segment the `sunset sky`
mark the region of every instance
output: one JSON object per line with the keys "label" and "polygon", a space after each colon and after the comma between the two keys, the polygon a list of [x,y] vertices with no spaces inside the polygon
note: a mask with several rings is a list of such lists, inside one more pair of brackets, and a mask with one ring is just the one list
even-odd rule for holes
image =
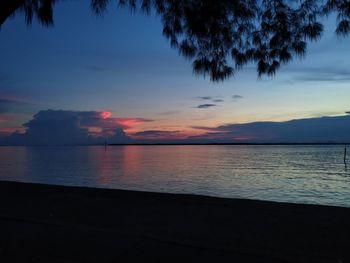
{"label": "sunset sky", "polygon": [[[346,112],[350,110],[350,67],[349,38],[341,39],[334,34],[335,19],[331,18],[325,23],[326,29],[321,41],[310,43],[307,57],[282,67],[275,77],[258,79],[255,67],[251,65],[238,72],[235,77],[219,83],[212,83],[208,78],[193,75],[191,63],[179,55],[162,35],[162,26],[158,17],[131,13],[127,10],[110,7],[103,17],[96,16],[91,12],[89,4],[84,1],[70,1],[58,4],[55,9],[55,26],[47,29],[35,21],[31,27],[25,24],[23,15],[19,14],[5,23],[0,30],[0,137],[6,136],[17,130],[22,133],[45,118],[50,119],[53,113],[58,118],[72,116],[81,120],[79,127],[85,129],[92,137],[101,135],[108,136],[112,130],[121,129],[132,139],[184,139],[189,137],[205,135],[212,131],[221,132],[223,127],[239,123],[262,122],[272,121],[277,122],[299,119],[318,118],[322,116],[344,116],[345,123],[349,124],[349,118]],[[250,139],[243,133],[235,139]],[[39,112],[36,119],[32,117]],[[50,109],[55,111],[44,111]]]}

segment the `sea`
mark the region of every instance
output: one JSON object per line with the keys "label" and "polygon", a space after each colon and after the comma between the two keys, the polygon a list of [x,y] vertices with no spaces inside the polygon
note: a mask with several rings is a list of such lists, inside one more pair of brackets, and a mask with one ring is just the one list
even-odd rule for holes
{"label": "sea", "polygon": [[180,193],[230,198],[255,199],[272,201],[328,205],[350,207],[350,155],[348,170],[344,162],[344,145],[338,145],[157,145],[123,146],[90,146],[0,147],[0,180],[41,183],[59,185],[135,190],[172,193]]}

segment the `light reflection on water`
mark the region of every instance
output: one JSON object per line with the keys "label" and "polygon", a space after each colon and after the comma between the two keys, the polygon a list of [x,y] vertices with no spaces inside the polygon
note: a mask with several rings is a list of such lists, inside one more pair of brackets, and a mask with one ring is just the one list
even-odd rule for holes
{"label": "light reflection on water", "polygon": [[109,147],[107,153],[101,146],[81,147],[0,147],[0,180],[7,180],[55,184],[138,190],[179,193],[187,193],[226,197],[258,199],[278,201],[325,204],[346,206],[350,207],[350,172],[345,170],[343,159],[344,147],[335,145],[319,146],[234,146],[117,146]]}

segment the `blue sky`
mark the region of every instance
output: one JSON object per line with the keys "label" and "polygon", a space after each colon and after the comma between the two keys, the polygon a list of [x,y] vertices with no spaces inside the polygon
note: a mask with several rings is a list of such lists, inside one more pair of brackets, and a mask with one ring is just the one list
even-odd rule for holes
{"label": "blue sky", "polygon": [[[202,134],[204,130],[192,128],[196,126],[217,127],[227,124],[246,123],[260,121],[278,121],[325,116],[339,116],[350,110],[350,55],[348,51],[349,38],[340,39],[333,33],[336,20],[331,17],[326,23],[326,30],[321,41],[310,43],[307,57],[282,67],[275,77],[258,79],[254,65],[250,65],[225,82],[213,83],[207,78],[193,75],[191,63],[178,55],[177,50],[171,49],[168,42],[162,35],[162,26],[158,17],[131,13],[127,10],[111,6],[103,17],[98,17],[91,12],[88,2],[82,1],[69,1],[58,3],[54,11],[55,17],[55,27],[46,29],[35,21],[29,28],[25,23],[23,15],[19,14],[5,23],[0,30],[0,112],[0,131],[5,134],[18,129],[24,132],[26,128],[21,125],[31,120],[33,115],[42,110],[52,109],[56,110],[110,112],[113,118],[144,119],[153,121],[137,122],[123,129],[129,134],[145,131],[177,131],[181,138],[187,134],[194,136]],[[197,107],[211,103],[211,107]]]}

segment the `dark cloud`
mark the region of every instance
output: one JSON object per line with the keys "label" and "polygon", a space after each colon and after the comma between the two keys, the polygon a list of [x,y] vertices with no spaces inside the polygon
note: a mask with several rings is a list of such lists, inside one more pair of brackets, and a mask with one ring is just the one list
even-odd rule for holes
{"label": "dark cloud", "polygon": [[320,75],[312,75],[314,76],[307,75],[299,76],[294,78],[294,80],[305,82],[346,82],[350,81],[350,75],[334,74],[324,74]]}
{"label": "dark cloud", "polygon": [[196,99],[203,100],[211,100],[214,98],[211,96],[197,96]]}
{"label": "dark cloud", "polygon": [[222,99],[213,99],[212,101],[216,103],[223,102],[225,101]]}
{"label": "dark cloud", "polygon": [[106,118],[105,112],[89,111],[75,111],[53,110],[43,110],[45,111],[40,111],[28,122],[23,125],[27,130],[23,134],[16,132],[7,137],[1,139],[0,144],[15,145],[79,145],[98,144],[103,143],[107,136],[109,143],[127,143],[131,139],[127,136],[126,136],[123,130],[124,125],[118,122],[118,119],[114,118]]}
{"label": "dark cloud", "polygon": [[344,116],[314,118],[293,120],[284,122],[257,122],[242,124],[228,124],[215,127],[208,127],[196,126],[192,128],[209,131],[203,135],[189,137],[189,139],[202,140],[212,140],[230,142],[238,141],[261,142],[287,143],[326,142],[350,142],[350,118],[349,114]]}
{"label": "dark cloud", "polygon": [[218,106],[214,103],[220,103],[225,101],[222,98],[222,96],[196,96],[198,97],[193,98],[197,100],[208,101],[208,102],[210,101],[213,103],[208,103],[202,104],[194,108],[206,108],[216,106]]}
{"label": "dark cloud", "polygon": [[216,104],[201,104],[197,106],[194,108],[203,109],[204,109],[217,106]]}
{"label": "dark cloud", "polygon": [[286,69],[286,72],[294,73],[292,78],[288,80],[289,83],[298,82],[336,82],[334,83],[342,82],[346,82],[350,81],[350,71],[341,67],[333,66],[331,67],[301,67],[295,68],[291,67],[288,69]]}
{"label": "dark cloud", "polygon": [[235,100],[243,99],[243,96],[239,95],[234,95],[231,97]]}
{"label": "dark cloud", "polygon": [[[212,131],[218,131],[218,127],[214,127],[200,126],[191,126],[191,128],[199,130]],[[221,127],[220,125],[219,127]]]}

